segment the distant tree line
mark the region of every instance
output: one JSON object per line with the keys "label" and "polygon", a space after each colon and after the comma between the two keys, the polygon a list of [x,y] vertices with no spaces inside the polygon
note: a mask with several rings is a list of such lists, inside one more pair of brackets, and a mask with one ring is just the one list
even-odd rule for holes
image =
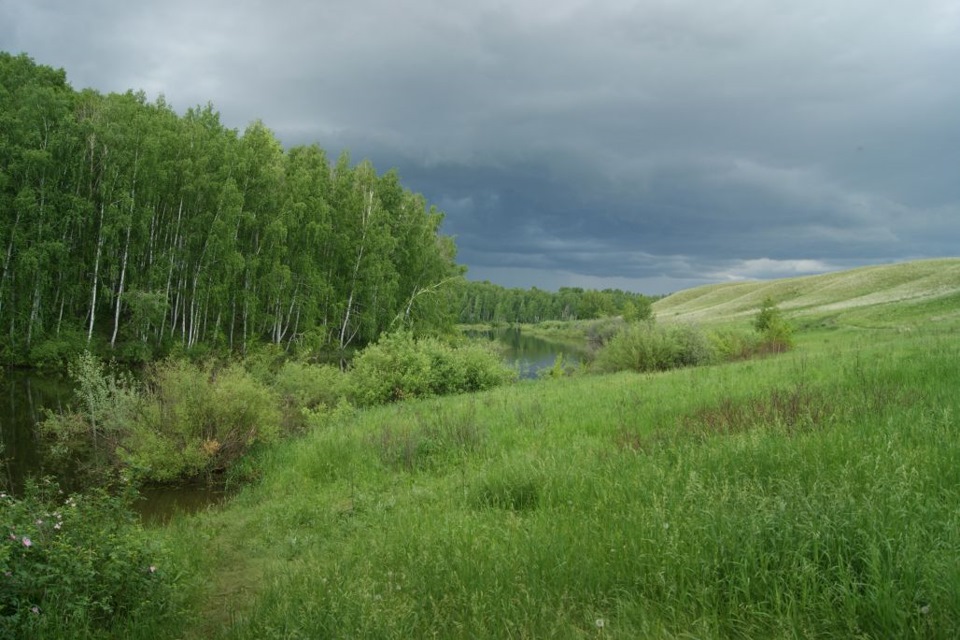
{"label": "distant tree line", "polygon": [[256,342],[338,349],[372,342],[384,331],[395,328],[446,325],[457,321],[453,284],[464,270],[455,264],[455,242],[439,233],[442,216],[419,195],[404,189],[394,171],[379,176],[368,161],[353,166],[345,153],[332,163],[317,145],[284,149],[269,129],[256,121],[242,133],[225,127],[211,105],[177,114],[161,97],[150,103],[142,92],[104,95],[92,90],[73,91],[62,71],[35,64],[32,59],[0,52],[0,360],[10,363],[49,358],[88,343],[123,357],[146,359],[174,348],[216,348],[240,350]]}
{"label": "distant tree line", "polygon": [[629,321],[644,319],[651,317],[653,298],[640,294],[614,289],[594,290],[571,287],[561,287],[556,293],[535,288],[528,289],[507,288],[487,282],[463,281],[460,286],[459,321],[465,324],[498,323],[537,323],[548,320],[581,320],[612,316],[622,316]]}

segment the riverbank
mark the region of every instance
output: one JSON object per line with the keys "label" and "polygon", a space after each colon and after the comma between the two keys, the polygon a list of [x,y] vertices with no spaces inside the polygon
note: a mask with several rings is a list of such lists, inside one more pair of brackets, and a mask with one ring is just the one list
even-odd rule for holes
{"label": "riverbank", "polygon": [[176,570],[193,579],[186,637],[569,637],[778,636],[954,637],[960,630],[960,578],[947,550],[960,544],[954,515],[960,507],[960,443],[954,438],[960,345],[952,332],[830,332],[806,335],[797,353],[754,361],[658,374],[622,374],[546,381],[460,397],[420,401],[364,411],[268,450],[259,461],[261,482],[244,490],[227,507],[151,531],[158,540],[180,549]]}

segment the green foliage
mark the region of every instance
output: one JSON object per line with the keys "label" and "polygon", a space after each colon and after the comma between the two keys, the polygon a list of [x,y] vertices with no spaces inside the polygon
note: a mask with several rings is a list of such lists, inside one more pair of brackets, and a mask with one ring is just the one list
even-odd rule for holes
{"label": "green foliage", "polygon": [[143,407],[142,389],[130,375],[119,372],[114,365],[106,365],[85,350],[69,365],[69,374],[76,386],[75,392],[76,404],[75,409],[61,412],[49,412],[39,426],[41,433],[49,444],[52,456],[63,466],[73,468],[76,480],[83,484],[98,484],[110,475],[119,462],[116,456],[118,449],[122,447],[132,425],[141,419]]}
{"label": "green foliage", "polygon": [[754,332],[726,327],[713,329],[708,332],[707,336],[718,360],[725,362],[748,359],[762,352],[762,343],[761,336]]}
{"label": "green foliage", "polygon": [[99,637],[117,627],[143,616],[150,616],[152,623],[162,623],[175,580],[165,552],[146,540],[125,498],[113,497],[101,491],[66,496],[48,481],[26,486],[24,496],[17,498],[0,492],[0,521],[4,530],[0,545],[0,636],[7,638]]}
{"label": "green foliage", "polygon": [[330,365],[313,365],[291,361],[284,364],[274,377],[273,387],[282,398],[285,421],[290,431],[305,427],[308,416],[335,408],[348,395],[349,378],[337,367]]}
{"label": "green foliage", "polygon": [[538,377],[542,378],[557,379],[567,376],[572,375],[575,370],[566,360],[563,353],[559,353],[555,358],[553,365],[538,372]]}
{"label": "green foliage", "polygon": [[653,323],[641,323],[626,326],[598,351],[594,363],[595,368],[602,372],[609,372],[629,370],[638,372],[663,371],[674,368],[707,364],[716,361],[716,352],[703,332],[696,328],[688,325],[659,326]]}
{"label": "green foliage", "polygon": [[80,464],[80,481],[94,485],[113,472],[127,470],[138,480],[165,482],[197,477],[224,470],[251,447],[276,441],[280,434],[281,416],[278,397],[272,390],[257,381],[240,365],[216,366],[212,364],[200,365],[181,360],[168,360],[149,368],[144,385],[101,364],[93,355],[85,352],[69,370],[77,385],[75,409],[49,414],[40,427],[54,454],[64,464]]}
{"label": "green foliage", "polygon": [[620,315],[628,322],[649,319],[652,315],[652,299],[647,296],[615,289],[591,290],[563,287],[557,292],[550,292],[534,288],[528,290],[515,288],[509,289],[487,282],[462,281],[459,286],[459,321],[463,324],[489,324],[512,323],[534,324],[554,320],[587,320]]}
{"label": "green foliage", "polygon": [[754,320],[753,325],[757,332],[761,334],[766,350],[777,353],[786,351],[793,347],[793,334],[791,326],[784,318],[781,311],[774,301],[768,297],[764,301]]}
{"label": "green foliage", "polygon": [[36,368],[44,370],[61,371],[66,370],[70,363],[75,361],[87,348],[85,337],[82,333],[74,330],[64,330],[59,333],[45,338],[30,349],[28,359],[29,363]]}
{"label": "green foliage", "polygon": [[181,361],[165,361],[151,369],[142,419],[131,424],[119,451],[122,461],[144,478],[156,481],[166,481],[198,476],[224,470],[251,447],[276,441],[280,434],[279,402],[274,392],[258,382],[241,366],[234,364],[221,368],[211,365],[194,365]]}
{"label": "green foliage", "polygon": [[458,346],[452,346],[434,338],[417,339],[405,331],[386,335],[376,344],[367,347],[355,358],[350,374],[349,398],[357,405],[366,406],[387,403],[404,399],[461,393],[491,388],[511,380],[515,374],[505,367],[496,354],[480,343],[468,343]]}
{"label": "green foliage", "polygon": [[646,375],[587,376],[500,387],[486,393],[358,410],[337,424],[275,447],[265,460],[261,482],[222,510],[193,518],[169,537],[178,541],[187,529],[201,541],[193,554],[199,579],[211,582],[208,598],[197,603],[195,627],[182,637],[573,638],[956,638],[960,629],[960,578],[952,552],[960,543],[960,441],[956,437],[960,347],[955,333],[860,332],[831,332],[818,342],[805,335],[803,353]]}
{"label": "green foliage", "polygon": [[80,346],[130,362],[145,362],[163,354],[182,353],[198,358],[266,343],[307,356],[316,351],[367,345],[392,326],[441,332],[455,321],[454,282],[463,270],[455,264],[456,246],[439,232],[443,216],[418,195],[404,189],[394,171],[379,176],[368,161],[353,166],[346,153],[333,164],[318,146],[285,149],[262,122],[253,122],[243,133],[225,128],[212,105],[178,114],[161,98],[151,104],[142,92],[102,95],[93,90],[73,91],[62,72],[37,64],[27,56],[0,55],[0,243],[5,260],[0,260],[0,359],[7,363],[56,366],[72,359]]}

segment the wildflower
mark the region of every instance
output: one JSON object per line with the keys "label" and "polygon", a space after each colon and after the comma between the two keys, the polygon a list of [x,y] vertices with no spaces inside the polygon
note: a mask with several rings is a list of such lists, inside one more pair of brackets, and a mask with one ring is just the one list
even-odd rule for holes
{"label": "wildflower", "polygon": [[154,565],[150,565],[149,569],[149,573],[153,574],[154,573],[156,572],[156,566]]}
{"label": "wildflower", "polygon": [[931,608],[930,604],[926,604],[921,607],[920,608],[919,612],[923,615],[928,615],[930,612]]}
{"label": "wildflower", "polygon": [[35,522],[37,526],[42,526],[43,524],[43,520],[41,519],[37,519]]}
{"label": "wildflower", "polygon": [[35,605],[31,607],[31,612],[36,615],[39,615],[40,611],[38,606]]}
{"label": "wildflower", "polygon": [[596,619],[595,624],[598,629],[603,629],[605,626],[605,621],[603,618],[600,618]]}
{"label": "wildflower", "polygon": [[55,531],[56,530],[60,530],[63,523],[58,521],[54,526]]}
{"label": "wildflower", "polygon": [[30,538],[26,536],[22,537],[22,542],[23,546],[27,547],[31,547],[33,543],[32,542]]}

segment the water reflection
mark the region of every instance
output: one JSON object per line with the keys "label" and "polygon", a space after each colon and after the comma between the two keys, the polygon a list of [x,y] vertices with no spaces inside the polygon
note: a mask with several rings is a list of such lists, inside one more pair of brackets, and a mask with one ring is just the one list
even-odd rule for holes
{"label": "water reflection", "polygon": [[141,498],[134,506],[143,523],[147,525],[161,525],[165,524],[178,515],[187,515],[222,505],[229,495],[223,489],[205,484],[190,484],[179,486],[163,486],[145,487],[140,490]]}
{"label": "water reflection", "polygon": [[587,347],[552,341],[523,333],[521,329],[511,327],[479,332],[470,332],[471,336],[499,342],[505,349],[505,359],[509,365],[517,368],[521,378],[529,379],[537,377],[541,370],[552,368],[558,356],[562,355],[566,364],[575,366],[585,359]]}
{"label": "water reflection", "polygon": [[42,456],[37,425],[44,418],[46,410],[62,410],[70,400],[73,387],[61,377],[39,375],[34,372],[18,370],[6,370],[0,379],[0,456],[5,485],[14,491],[20,491],[28,475],[58,475],[57,470],[46,467]]}

